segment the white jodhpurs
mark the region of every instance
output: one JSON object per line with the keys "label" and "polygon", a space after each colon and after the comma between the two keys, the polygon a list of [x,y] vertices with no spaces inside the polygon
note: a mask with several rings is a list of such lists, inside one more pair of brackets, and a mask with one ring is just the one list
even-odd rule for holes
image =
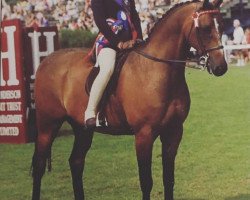
{"label": "white jodhpurs", "polygon": [[115,65],[116,53],[116,51],[110,48],[103,48],[100,52],[97,58],[97,61],[99,65],[100,69],[99,73],[94,81],[91,89],[88,103],[87,108],[85,112],[85,121],[90,118],[95,117],[96,117],[97,107],[102,97],[104,91],[113,73]]}

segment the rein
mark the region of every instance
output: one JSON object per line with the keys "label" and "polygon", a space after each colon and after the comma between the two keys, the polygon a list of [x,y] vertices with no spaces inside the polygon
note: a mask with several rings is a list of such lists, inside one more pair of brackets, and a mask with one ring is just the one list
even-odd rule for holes
{"label": "rein", "polygon": [[201,65],[205,68],[208,66],[208,60],[209,56],[208,53],[213,51],[216,50],[223,49],[223,47],[222,45],[215,47],[214,47],[207,49],[205,47],[200,36],[199,27],[199,17],[205,14],[218,14],[219,12],[219,10],[215,9],[217,10],[212,10],[202,11],[200,12],[196,11],[192,16],[193,22],[188,35],[188,41],[189,39],[194,26],[196,30],[196,35],[198,43],[202,53],[200,59],[194,60],[180,60],[164,59],[158,58],[154,56],[148,54],[140,50],[136,49],[133,50],[133,51],[142,56],[148,59],[152,60],[156,62],[159,62],[167,64],[175,63],[180,64],[185,64],[188,62],[195,62]]}
{"label": "rein", "polygon": [[188,61],[180,60],[173,60],[169,59],[167,60],[158,58],[145,53],[145,52],[135,49],[136,50],[132,50],[135,52],[140,55],[144,56],[144,57],[154,61],[163,63],[167,64],[172,63],[185,63]]}

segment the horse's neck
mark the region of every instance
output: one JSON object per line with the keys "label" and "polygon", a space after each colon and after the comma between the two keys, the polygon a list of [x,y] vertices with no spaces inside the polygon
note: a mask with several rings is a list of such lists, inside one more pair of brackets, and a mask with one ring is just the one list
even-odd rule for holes
{"label": "horse's neck", "polygon": [[157,24],[152,33],[147,44],[144,49],[145,52],[163,59],[179,60],[186,59],[186,56],[189,49],[189,45],[187,45],[183,29],[183,27],[186,21],[189,17],[191,20],[191,15],[193,8],[190,6],[185,6],[182,8],[180,8],[164,18]]}

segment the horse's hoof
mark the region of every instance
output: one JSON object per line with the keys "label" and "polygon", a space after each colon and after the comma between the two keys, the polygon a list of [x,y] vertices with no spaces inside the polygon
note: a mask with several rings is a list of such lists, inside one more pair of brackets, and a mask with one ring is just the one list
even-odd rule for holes
{"label": "horse's hoof", "polygon": [[94,129],[96,126],[96,118],[94,117],[92,118],[90,118],[86,120],[85,124],[85,128],[89,130]]}

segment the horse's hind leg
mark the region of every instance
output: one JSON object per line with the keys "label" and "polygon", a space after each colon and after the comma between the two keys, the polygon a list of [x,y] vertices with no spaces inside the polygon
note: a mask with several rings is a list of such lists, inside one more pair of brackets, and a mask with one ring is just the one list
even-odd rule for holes
{"label": "horse's hind leg", "polygon": [[49,123],[44,123],[47,125],[41,126],[39,124],[38,131],[38,135],[37,137],[35,146],[35,150],[32,161],[33,171],[33,187],[32,200],[39,200],[40,198],[41,179],[45,171],[46,165],[46,161],[50,156],[51,146],[54,139],[58,131],[62,124],[62,121],[52,121]]}
{"label": "horse's hind leg", "polygon": [[150,195],[152,188],[153,184],[151,167],[152,161],[152,154],[153,144],[155,140],[155,136],[153,134],[151,127],[145,126],[137,133],[136,132],[135,138],[136,152],[138,165],[139,173],[140,184],[142,192],[142,199],[144,200],[148,200],[150,199]]}
{"label": "horse's hind leg", "polygon": [[87,153],[91,146],[92,142],[93,135],[93,131],[88,131],[84,130],[83,126],[73,122],[70,122],[71,125],[74,131],[75,137],[74,145],[72,151],[69,161],[72,177],[72,179],[74,194],[76,200],[83,200],[84,198],[83,180],[82,180],[85,161],[85,158]]}
{"label": "horse's hind leg", "polygon": [[183,131],[183,127],[182,124],[178,123],[174,123],[170,125],[167,128],[166,132],[162,132],[160,136],[162,144],[162,156],[163,174],[164,194],[164,199],[167,200],[173,200],[174,179],[175,158],[177,153],[178,148],[181,140]]}

